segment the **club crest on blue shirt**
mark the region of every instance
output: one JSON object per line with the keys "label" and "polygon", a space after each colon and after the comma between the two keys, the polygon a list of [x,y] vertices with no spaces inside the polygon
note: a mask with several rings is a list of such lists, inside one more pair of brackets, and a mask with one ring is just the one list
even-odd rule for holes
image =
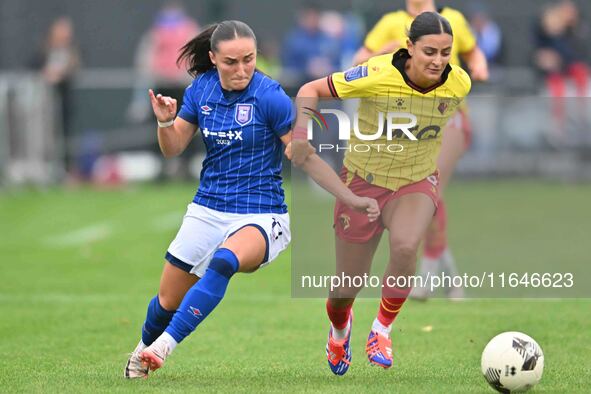
{"label": "club crest on blue shirt", "polygon": [[235,121],[242,126],[243,126],[251,122],[253,117],[253,104],[237,104],[236,107],[235,117]]}

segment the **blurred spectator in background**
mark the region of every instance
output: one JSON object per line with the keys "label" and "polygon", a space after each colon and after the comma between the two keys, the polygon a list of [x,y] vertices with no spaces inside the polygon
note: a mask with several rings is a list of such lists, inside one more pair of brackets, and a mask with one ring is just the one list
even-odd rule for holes
{"label": "blurred spectator in background", "polygon": [[321,14],[317,7],[313,5],[307,5],[298,12],[297,26],[290,31],[284,41],[281,55],[284,72],[281,80],[288,86],[300,86],[304,83],[329,74],[340,68],[340,45],[338,40],[328,34],[322,29],[320,24]]}
{"label": "blurred spectator in background", "polygon": [[[565,146],[572,141],[579,141],[579,137],[571,138],[582,130],[587,131],[587,127],[568,122],[567,111],[569,107],[564,97],[586,97],[589,93],[589,67],[585,62],[589,36],[588,31],[581,21],[579,11],[574,3],[569,0],[563,0],[547,6],[535,27],[536,50],[534,56],[534,63],[545,79],[546,87],[552,99],[551,106],[552,124],[547,130],[547,142],[556,147]],[[572,120],[583,125],[587,123],[586,116],[585,100],[576,100],[577,108],[573,113],[577,115]]]}
{"label": "blurred spectator in background", "polygon": [[[356,51],[363,41],[363,23],[359,16],[349,13],[344,15],[334,10],[325,11],[320,14],[319,25],[320,30],[326,34],[331,40],[332,49],[336,54],[333,61],[336,68],[329,72],[350,69]],[[322,154],[322,158],[338,173],[342,167],[344,152],[336,150],[330,150]],[[314,141],[315,144],[338,144],[335,133],[316,133]],[[357,108],[358,104],[353,100],[344,100],[346,101],[330,104],[331,109],[340,109],[352,114]],[[338,130],[338,124],[334,123],[336,119],[331,118],[328,121],[328,126],[330,130]],[[310,80],[319,78],[316,76]]]}
{"label": "blurred spectator in background", "polygon": [[[287,36],[284,43],[282,56],[284,71],[281,81],[288,94],[296,95],[296,88],[307,82],[324,77],[336,71],[349,68],[354,54],[362,40],[361,21],[351,15],[344,16],[339,12],[331,10],[320,12],[318,8],[309,4],[299,11],[297,25]],[[321,156],[337,173],[342,166],[343,151],[333,150]],[[335,144],[335,135],[330,133],[319,133],[314,140],[314,144]],[[334,119],[330,118],[328,122],[328,128],[334,130],[336,126],[331,123]],[[335,103],[330,107],[335,109]]]}
{"label": "blurred spectator in background", "polygon": [[470,23],[477,40],[477,44],[484,54],[490,66],[496,64],[500,59],[502,47],[502,31],[498,25],[490,16],[483,3],[476,3],[471,14]]}
{"label": "blurred spectator in background", "polygon": [[334,47],[338,51],[337,66],[337,70],[346,69],[350,67],[355,53],[358,47],[362,44],[363,34],[362,22],[359,17],[350,12],[344,15],[336,11],[327,11],[321,13],[319,26],[322,31],[332,39]]}
{"label": "blurred spectator in background", "polygon": [[156,15],[152,26],[142,37],[136,52],[135,63],[138,80],[136,84],[136,90],[128,114],[131,121],[141,122],[151,118],[151,107],[146,92],[148,88],[153,88],[156,92],[178,99],[180,107],[185,88],[192,81],[183,64],[177,65],[177,59],[181,48],[199,32],[199,25],[187,14],[180,3],[174,1],[166,3]]}
{"label": "blurred spectator in background", "polygon": [[268,38],[261,42],[260,41],[257,56],[257,69],[273,79],[277,80],[281,77],[282,71],[281,63],[279,57],[279,44],[274,38]]}
{"label": "blurred spectator in background", "polygon": [[73,158],[69,146],[71,138],[71,117],[73,102],[71,98],[71,86],[74,75],[80,65],[80,54],[74,38],[74,29],[71,19],[66,16],[61,16],[52,23],[49,29],[44,43],[33,60],[33,67],[40,71],[43,79],[55,89],[56,110],[60,114],[56,117],[63,132],[65,147],[65,168],[69,173],[72,169]]}
{"label": "blurred spectator in background", "polygon": [[[128,110],[128,118],[133,122],[152,122],[151,107],[147,92],[150,87],[157,93],[175,98],[180,109],[185,89],[193,79],[187,74],[185,63],[177,64],[178,57],[183,46],[197,35],[199,31],[199,24],[187,14],[182,4],[176,1],[166,2],[156,15],[152,26],[142,37],[136,52],[135,62],[137,74],[137,79],[133,97]],[[189,169],[190,158],[197,152],[195,144],[190,144],[187,150],[179,157],[169,160],[164,160],[160,154],[160,149],[154,136],[153,151],[161,158],[164,170],[161,178],[167,176],[190,178]]]}
{"label": "blurred spectator in background", "polygon": [[579,11],[574,3],[569,0],[563,0],[547,7],[535,27],[536,50],[534,57],[535,64],[544,76],[548,90],[553,97],[563,97],[567,95],[567,80],[573,80],[577,96],[584,97],[588,95],[589,81],[589,67],[585,62],[589,36],[588,31],[581,21]]}

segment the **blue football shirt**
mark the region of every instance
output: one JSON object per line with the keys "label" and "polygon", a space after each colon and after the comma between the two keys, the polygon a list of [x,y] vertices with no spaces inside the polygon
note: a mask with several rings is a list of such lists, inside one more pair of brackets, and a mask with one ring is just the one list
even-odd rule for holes
{"label": "blue football shirt", "polygon": [[222,89],[217,71],[213,69],[198,76],[186,90],[184,95],[183,104],[178,116],[191,123],[199,126],[207,151],[201,174],[201,181],[193,201],[198,204],[218,211],[243,214],[254,213],[287,213],[287,207],[285,203],[281,177],[283,148],[280,137],[290,131],[294,116],[294,112],[291,100],[277,82],[257,71],[247,87],[243,91],[229,92]]}

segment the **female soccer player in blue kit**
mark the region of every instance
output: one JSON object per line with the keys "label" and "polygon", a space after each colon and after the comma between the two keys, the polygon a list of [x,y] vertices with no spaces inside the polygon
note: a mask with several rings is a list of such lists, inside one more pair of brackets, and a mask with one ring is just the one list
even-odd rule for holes
{"label": "female soccer player in blue kit", "polygon": [[[291,100],[276,82],[256,70],[256,39],[252,30],[244,23],[237,21],[225,21],[208,28],[183,47],[179,60],[187,60],[189,72],[195,79],[185,92],[183,105],[177,117],[176,99],[149,92],[154,112],[158,122],[158,141],[165,157],[177,156],[185,149],[199,127],[207,149],[197,193],[189,205],[180,230],[168,249],[158,294],[150,301],[142,333],[142,338],[126,364],[124,375],[128,378],[147,377],[149,371],[160,368],[173,349],[201,323],[223,298],[230,279],[237,272],[252,272],[276,258],[290,243],[289,218],[281,178],[283,144],[289,146],[291,139],[291,127],[294,115]],[[376,200],[357,196],[344,185],[333,170],[313,153],[303,169],[324,188],[349,207],[366,213],[372,221],[380,215]]]}

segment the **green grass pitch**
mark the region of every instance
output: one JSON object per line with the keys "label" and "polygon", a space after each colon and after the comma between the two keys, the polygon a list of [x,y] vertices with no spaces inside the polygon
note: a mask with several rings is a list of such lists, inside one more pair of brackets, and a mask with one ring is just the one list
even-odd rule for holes
{"label": "green grass pitch", "polygon": [[[520,330],[536,338],[545,352],[545,368],[543,380],[533,393],[587,393],[591,391],[591,299],[539,300],[503,299],[471,300],[459,303],[440,300],[407,303],[393,328],[394,367],[386,371],[368,365],[364,352],[365,340],[377,308],[377,299],[360,299],[356,304],[352,342],[354,362],[345,377],[333,377],[326,364],[324,349],[328,328],[323,299],[291,299],[290,253],[285,253],[270,266],[254,274],[235,277],[221,306],[174,353],[163,368],[143,381],[126,381],[121,375],[128,353],[137,344],[148,300],[156,293],[165,251],[182,220],[182,215],[195,190],[193,185],[174,184],[163,187],[143,185],[113,190],[90,189],[4,192],[0,197],[0,392],[300,392],[493,393],[480,374],[480,354],[487,341],[501,331]],[[477,259],[486,267],[510,259],[538,259],[545,267],[567,259],[589,265],[589,208],[591,187],[531,182],[485,181],[453,184],[448,194],[451,223],[450,238],[458,263]],[[516,198],[531,211],[523,212],[514,207]],[[481,200],[488,197],[485,211]],[[493,213],[504,212],[500,220]]]}

